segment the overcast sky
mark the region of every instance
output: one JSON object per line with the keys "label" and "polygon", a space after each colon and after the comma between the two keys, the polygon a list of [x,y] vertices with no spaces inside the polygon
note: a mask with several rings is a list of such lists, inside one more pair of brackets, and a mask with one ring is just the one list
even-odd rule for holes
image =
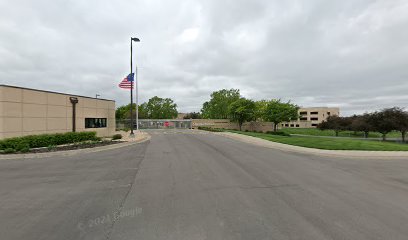
{"label": "overcast sky", "polygon": [[381,0],[377,1],[361,0],[235,0],[135,1],[78,0],[74,1],[50,0],[0,0],[0,83],[5,84],[91,96],[97,93],[102,97],[116,100],[118,106],[129,102],[129,91],[119,89],[117,85],[130,70],[130,36],[139,37],[142,41],[134,46],[135,61],[139,68],[139,90],[141,102],[155,95],[173,98],[178,105],[180,112],[199,111],[212,91],[224,88],[239,88],[243,96],[257,100],[262,99],[281,98],[305,107],[320,106],[339,106],[343,116],[393,106],[408,107],[408,0]]}

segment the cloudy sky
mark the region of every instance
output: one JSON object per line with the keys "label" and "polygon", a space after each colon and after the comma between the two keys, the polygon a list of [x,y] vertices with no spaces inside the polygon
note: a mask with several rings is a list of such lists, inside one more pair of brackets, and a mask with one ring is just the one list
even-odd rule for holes
{"label": "cloudy sky", "polygon": [[224,88],[239,88],[244,97],[259,99],[281,98],[305,107],[318,106],[339,106],[343,116],[393,106],[408,107],[408,1],[404,0],[275,0],[184,0],[161,1],[155,0],[106,1],[20,0],[0,0],[0,83],[91,96],[97,93],[104,98],[115,99],[118,106],[129,102],[129,93],[120,89],[116,86],[130,70],[130,36],[139,37],[142,41],[134,46],[135,61],[139,68],[139,89],[141,102],[155,95],[174,98],[181,112],[198,111],[212,91]]}

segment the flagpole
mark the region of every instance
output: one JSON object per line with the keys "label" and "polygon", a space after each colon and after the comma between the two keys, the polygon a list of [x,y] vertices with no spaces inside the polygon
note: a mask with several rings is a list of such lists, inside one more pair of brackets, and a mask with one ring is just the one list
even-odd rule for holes
{"label": "flagpole", "polygon": [[[133,127],[134,127],[133,124],[133,80],[131,83],[130,93],[131,103],[130,108],[131,122],[130,127],[131,131],[130,136],[132,137],[134,136]],[[133,40],[131,37],[131,47],[130,52],[131,50],[130,65],[130,73],[132,77],[133,70],[132,61],[133,59],[132,54],[133,50],[132,49],[132,44]]]}
{"label": "flagpole", "polygon": [[136,75],[135,79],[136,83],[136,110],[136,130],[139,130],[139,124],[137,123],[139,123],[138,119],[139,121],[138,110],[138,69],[136,64],[135,76]]}

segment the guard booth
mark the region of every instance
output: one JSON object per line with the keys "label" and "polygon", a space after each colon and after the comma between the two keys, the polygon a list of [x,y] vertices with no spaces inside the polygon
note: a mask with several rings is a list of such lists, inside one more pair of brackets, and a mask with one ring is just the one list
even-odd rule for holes
{"label": "guard booth", "polygon": [[192,127],[192,120],[190,119],[139,119],[139,129],[191,129]]}

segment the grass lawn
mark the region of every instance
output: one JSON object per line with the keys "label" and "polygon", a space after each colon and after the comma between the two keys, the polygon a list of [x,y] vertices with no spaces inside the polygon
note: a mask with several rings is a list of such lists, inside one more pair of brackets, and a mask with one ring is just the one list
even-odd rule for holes
{"label": "grass lawn", "polygon": [[313,148],[331,150],[358,150],[381,151],[408,151],[408,144],[397,143],[391,142],[384,142],[372,140],[360,140],[356,139],[336,138],[328,138],[308,137],[292,136],[290,137],[274,135],[263,133],[247,132],[231,130],[225,130],[229,132],[237,133],[260,138],[275,142],[283,143],[285,144]]}
{"label": "grass lawn", "polygon": [[[313,135],[314,136],[335,136],[335,131],[331,130],[321,130],[314,128],[284,128],[278,130],[284,132],[291,134]],[[339,131],[339,137],[349,137],[364,138],[364,133],[362,132],[345,131],[341,131],[340,133]],[[401,134],[395,131],[388,134],[387,133],[387,137],[392,138],[400,138]],[[375,132],[370,132],[368,137],[371,138],[380,138],[382,137],[381,133]]]}

